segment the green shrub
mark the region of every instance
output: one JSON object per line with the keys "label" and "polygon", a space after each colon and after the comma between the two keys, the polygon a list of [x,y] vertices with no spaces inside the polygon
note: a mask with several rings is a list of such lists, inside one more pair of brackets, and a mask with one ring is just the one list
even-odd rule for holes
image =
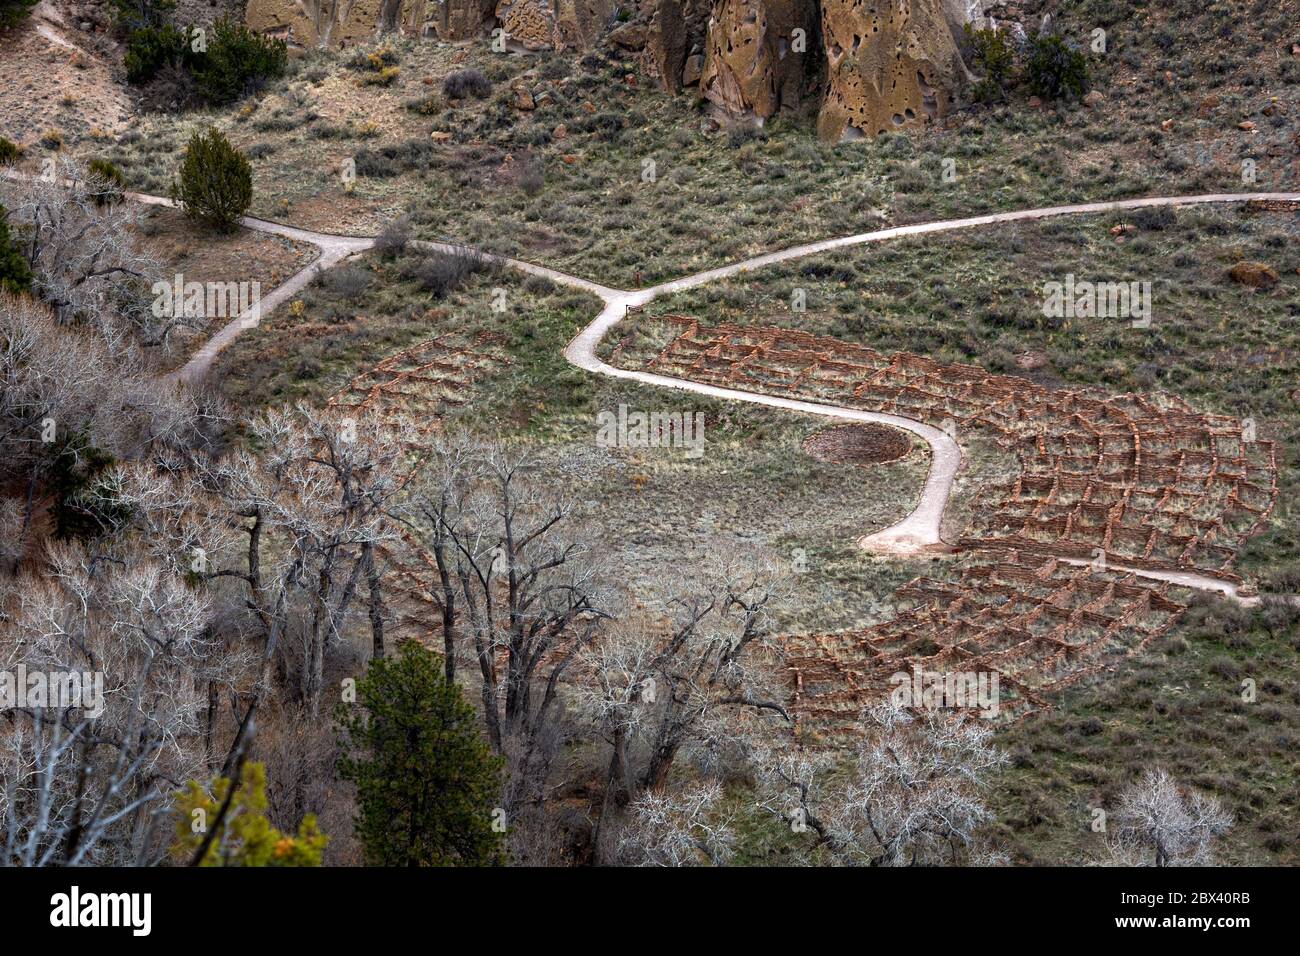
{"label": "green shrub", "polygon": [[247,158],[235,149],[218,129],[210,127],[207,131],[194,133],[189,142],[177,178],[172,187],[172,195],[190,218],[204,223],[219,231],[232,231],[252,201],[251,166]]}
{"label": "green shrub", "polygon": [[965,40],[970,50],[971,63],[984,75],[971,87],[971,97],[978,102],[990,103],[1005,100],[1005,92],[1009,83],[1014,62],[1014,52],[1006,33],[990,29],[974,29],[967,23],[964,27]]}
{"label": "green shrub", "polygon": [[983,72],[984,76],[1002,86],[1010,78],[1014,60],[1014,52],[1006,32],[989,29],[973,29],[969,23],[964,26],[966,39],[970,45],[973,64]]}
{"label": "green shrub", "polygon": [[0,135],[0,166],[15,162],[18,158],[21,152],[18,146],[11,141]]}
{"label": "green shrub", "polygon": [[259,36],[238,22],[223,18],[212,23],[207,51],[197,58],[192,69],[199,93],[209,104],[218,105],[231,103],[259,89],[269,80],[283,75],[287,61],[287,45],[285,41]]}
{"label": "green shrub", "polygon": [[437,148],[430,140],[421,138],[408,140],[401,143],[389,143],[374,149],[363,149],[357,152],[354,158],[356,171],[359,176],[378,178],[391,178],[412,170],[426,171],[436,158]]}
{"label": "green shrub", "polygon": [[383,67],[379,72],[367,72],[359,81],[360,85],[392,86],[400,74],[400,67],[396,66]]}
{"label": "green shrub", "polygon": [[347,63],[348,67],[355,70],[363,70],[377,73],[395,65],[399,62],[399,55],[391,47],[383,47],[377,50],[369,52],[360,49],[354,53]]}
{"label": "green shrub", "polygon": [[28,263],[19,250],[17,242],[11,234],[6,209],[0,205],[0,289],[15,294],[26,291],[30,288],[32,276]]}
{"label": "green shrub", "polygon": [[170,25],[146,26],[131,30],[127,35],[124,65],[129,83],[139,85],[148,82],[165,66],[182,64],[186,61],[190,52],[190,43],[184,32]]}
{"label": "green shrub", "polygon": [[0,0],[0,27],[8,27],[16,24],[27,15],[31,7],[35,5],[36,0]]}
{"label": "green shrub", "polygon": [[442,111],[444,107],[443,99],[436,93],[431,92],[424,95],[408,101],[404,104],[406,109],[423,116],[432,116]]}
{"label": "green shrub", "polygon": [[1087,62],[1084,53],[1068,44],[1057,34],[1037,34],[1030,38],[1025,63],[1025,78],[1032,92],[1045,99],[1065,99],[1081,96],[1087,88],[1088,82]]}
{"label": "green shrub", "polygon": [[119,201],[127,187],[126,179],[118,167],[108,160],[100,158],[94,158],[87,165],[88,172],[95,181],[99,189],[94,200],[101,205]]}

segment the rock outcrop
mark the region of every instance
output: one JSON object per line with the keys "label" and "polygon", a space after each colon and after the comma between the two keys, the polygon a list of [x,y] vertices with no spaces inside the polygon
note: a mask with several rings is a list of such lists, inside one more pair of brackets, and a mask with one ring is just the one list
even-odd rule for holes
{"label": "rock outcrop", "polygon": [[781,107],[798,105],[815,86],[809,87],[810,57],[819,53],[812,39],[816,29],[816,7],[813,0],[715,0],[708,26],[700,86],[702,95],[730,117],[766,119],[774,115]]}
{"label": "rock outcrop", "polygon": [[253,30],[291,38],[303,46],[344,46],[373,39],[386,30],[399,29],[407,35],[456,41],[485,36],[494,26],[504,29],[511,47],[528,50],[588,50],[609,25],[614,0],[350,0],[248,0],[246,21]]}
{"label": "rock outcrop", "polygon": [[869,136],[941,118],[966,72],[954,36],[968,15],[979,14],[981,4],[962,0],[643,0],[622,23],[614,23],[614,0],[248,0],[247,21],[255,30],[291,37],[301,45],[337,46],[369,41],[386,29],[399,28],[409,35],[460,41],[482,37],[495,26],[504,30],[508,48],[527,51],[591,49],[603,40],[613,49],[639,55],[643,72],[669,92],[696,85],[715,113],[733,121],[761,123],[784,109],[816,107],[819,136],[827,142]]}
{"label": "rock outcrop", "polygon": [[303,0],[297,3],[286,0],[248,0],[245,16],[246,24],[255,31],[288,39],[304,46],[348,46],[367,41],[375,36],[385,0],[354,0],[350,4],[344,0]]}
{"label": "rock outcrop", "polygon": [[964,0],[759,0],[650,0],[650,16],[642,58],[645,71],[672,93],[699,81],[701,95],[729,119],[761,122],[785,108],[817,103],[819,136],[829,141],[868,136],[942,117],[966,72],[955,39],[968,15],[979,11]]}
{"label": "rock outcrop", "polygon": [[712,0],[650,0],[650,10],[642,58],[642,71],[667,91],[677,93],[684,87],[698,83],[703,71],[704,49]]}
{"label": "rock outcrop", "polygon": [[495,21],[495,0],[426,0],[426,2],[408,2],[404,4],[402,20],[404,32],[415,35],[431,34],[442,40],[453,41],[472,39],[483,35]]}
{"label": "rock outcrop", "polygon": [[506,33],[509,45],[529,50],[588,50],[608,26],[615,0],[500,0],[496,8],[496,18]]}
{"label": "rock outcrop", "polygon": [[817,123],[820,138],[831,141],[862,136],[872,137],[908,124],[939,118],[945,114],[951,95],[965,73],[952,28],[942,0],[821,0],[822,25],[827,67],[827,90]]}

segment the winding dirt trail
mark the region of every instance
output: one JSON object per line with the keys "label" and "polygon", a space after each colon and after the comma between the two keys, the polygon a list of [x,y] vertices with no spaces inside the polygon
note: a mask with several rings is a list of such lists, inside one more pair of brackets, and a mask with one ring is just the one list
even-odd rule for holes
{"label": "winding dirt trail", "polygon": [[[604,336],[626,316],[629,307],[640,307],[658,297],[790,260],[836,249],[887,241],[902,237],[963,230],[995,224],[1146,208],[1236,203],[1258,200],[1300,201],[1300,192],[1256,192],[1144,198],[1053,206],[893,227],[795,246],[634,291],[619,290],[545,266],[509,258],[498,259],[504,266],[593,294],[604,302],[603,310],[563,350],[569,363],[592,373],[733,401],[739,401],[845,421],[879,423],[907,430],[927,443],[931,452],[931,466],[915,509],[898,523],[859,539],[860,547],[881,554],[914,554],[942,547],[941,523],[962,458],[958,443],[944,431],[912,419],[846,407],[790,399],[609,366],[595,354]],[[320,250],[320,256],[294,276],[262,297],[257,307],[234,318],[167,379],[189,383],[205,377],[217,355],[244,330],[305,287],[315,275],[374,246],[375,237],[342,236],[301,229],[248,216],[240,221],[246,228],[313,244]],[[1243,596],[1234,582],[1191,572],[1162,572],[1111,565],[1111,569],[1221,594],[1248,605],[1260,599]],[[477,251],[454,243],[411,240],[412,247],[435,252]],[[128,192],[127,197],[145,204],[173,206],[171,199]],[[9,178],[28,178],[14,172],[4,171]],[[1067,563],[1082,565],[1088,562],[1062,558]]]}
{"label": "winding dirt trail", "polygon": [[[605,303],[603,309],[565,348],[564,355],[571,364],[596,374],[733,401],[740,401],[844,421],[880,423],[906,430],[924,440],[930,448],[931,465],[914,511],[893,525],[859,539],[858,546],[877,554],[909,555],[942,548],[941,524],[962,459],[959,444],[945,432],[923,422],[897,416],[722,387],[608,365],[595,354],[605,335],[626,316],[628,309],[642,306],[656,298],[779,263],[827,251],[912,236],[968,229],[1003,223],[1146,208],[1247,202],[1253,200],[1300,201],[1300,193],[1265,193],[1217,193],[1188,196],[1154,197],[1045,207],[893,227],[795,246],[634,291],[616,289],[548,267],[512,258],[499,259],[506,267],[596,295]],[[315,244],[321,251],[321,257],[263,298],[259,312],[264,315],[304,287],[315,274],[373,246],[374,238],[341,236],[303,230],[248,217],[241,222],[249,228]],[[1260,599],[1241,595],[1237,583],[1193,572],[1163,572],[1112,565],[1111,569],[1222,595],[1248,605]],[[244,329],[257,324],[257,318],[240,316],[223,328],[173,376],[191,382],[205,375],[216,355]],[[437,252],[465,251],[469,246],[412,239],[412,247]],[[158,197],[135,196],[142,201],[172,204]],[[1083,565],[1088,563],[1063,557],[1066,563]]]}
{"label": "winding dirt trail", "polygon": [[[1262,199],[1300,200],[1300,193],[1215,194],[1181,197],[1158,197],[1047,207],[895,227],[796,246],[687,276],[633,293],[587,286],[605,300],[605,307],[595,320],[572,340],[564,354],[572,364],[594,373],[731,400],[742,401],[845,420],[883,423],[907,430],[929,443],[932,464],[916,508],[899,523],[859,539],[859,547],[881,554],[912,554],[941,546],[941,522],[961,460],[959,444],[945,432],[919,421],[840,406],[824,405],[697,383],[691,381],[613,367],[599,359],[594,352],[605,335],[625,316],[628,307],[639,307],[661,295],[684,290],[782,262],[830,250],[890,240],[901,237],[974,228],[992,224],[1151,207],[1243,202]],[[1240,597],[1235,583],[1188,572],[1155,573],[1120,567],[1135,574],[1222,593],[1243,602],[1254,600]],[[564,281],[560,272],[541,270],[557,281]]]}

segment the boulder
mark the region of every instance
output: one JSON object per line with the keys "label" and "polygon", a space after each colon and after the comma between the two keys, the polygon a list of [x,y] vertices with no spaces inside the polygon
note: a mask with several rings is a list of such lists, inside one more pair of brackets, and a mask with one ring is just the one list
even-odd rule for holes
{"label": "boulder", "polygon": [[1271,289],[1279,283],[1279,275],[1272,267],[1264,263],[1249,260],[1236,263],[1229,271],[1229,276],[1233,281],[1252,288],[1265,289]]}
{"label": "boulder", "polygon": [[635,23],[627,23],[611,31],[608,35],[608,43],[630,52],[638,52],[645,48],[647,32],[645,24]]}
{"label": "boulder", "polygon": [[681,80],[682,86],[692,86],[698,84],[702,75],[704,59],[703,54],[696,53],[687,57],[682,70]]}
{"label": "boulder", "polygon": [[511,92],[511,104],[515,109],[523,111],[530,111],[536,109],[536,102],[532,93],[525,86],[514,86]]}

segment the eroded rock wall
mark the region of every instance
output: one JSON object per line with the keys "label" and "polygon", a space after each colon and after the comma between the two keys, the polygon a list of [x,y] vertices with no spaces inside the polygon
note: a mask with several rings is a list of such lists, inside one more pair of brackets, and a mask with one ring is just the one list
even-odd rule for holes
{"label": "eroded rock wall", "polygon": [[410,34],[420,36],[431,35],[443,40],[452,41],[467,40],[483,35],[495,21],[495,0],[421,0],[421,2],[408,2],[404,4],[403,29]]}
{"label": "eroded rock wall", "polygon": [[384,0],[265,0],[248,0],[245,21],[252,30],[292,40],[302,46],[348,46],[367,41],[375,36]]}
{"label": "eroded rock wall", "polygon": [[510,49],[586,51],[603,42],[639,57],[644,72],[670,93],[695,84],[716,113],[738,121],[762,122],[785,108],[817,108],[819,137],[828,141],[869,136],[942,118],[965,73],[955,38],[966,18],[982,14],[983,0],[639,0],[633,5],[617,0],[249,0],[247,18],[253,29],[291,38],[303,45],[341,46],[372,40],[387,27],[413,35],[460,41],[486,36],[493,27],[504,28]]}
{"label": "eroded rock wall", "polygon": [[434,37],[449,41],[467,40],[486,35],[495,26],[505,29],[511,46],[529,50],[585,50],[594,45],[611,21],[615,0],[248,0],[246,21],[253,30],[291,38],[303,46],[345,46],[373,39],[384,31],[398,29],[411,36]]}
{"label": "eroded rock wall", "polygon": [[496,8],[496,16],[500,25],[506,32],[510,43],[528,50],[588,50],[610,24],[615,0],[500,0]]}
{"label": "eroded rock wall", "polygon": [[700,88],[702,96],[731,117],[767,119],[775,114],[782,106],[795,106],[807,95],[808,58],[818,52],[810,37],[815,35],[816,6],[811,0],[715,0],[708,24]]}
{"label": "eroded rock wall", "polygon": [[[699,0],[651,0],[643,61],[646,69],[665,89],[676,92],[699,76],[700,92],[723,115],[738,120],[766,120],[783,108],[817,103],[819,136],[828,142],[877,134],[943,117],[965,72],[955,38],[962,24],[983,5],[969,0],[713,0],[702,16]],[[692,51],[702,47],[703,56],[691,64]]]}
{"label": "eroded rock wall", "polygon": [[703,73],[705,50],[712,0],[648,0],[646,7],[647,22],[642,62],[643,71],[664,89],[676,93],[684,87],[698,84]]}
{"label": "eroded rock wall", "polygon": [[862,136],[872,137],[896,128],[942,117],[964,72],[949,16],[942,0],[820,0],[827,69],[827,91],[818,119],[819,137],[831,141]]}

